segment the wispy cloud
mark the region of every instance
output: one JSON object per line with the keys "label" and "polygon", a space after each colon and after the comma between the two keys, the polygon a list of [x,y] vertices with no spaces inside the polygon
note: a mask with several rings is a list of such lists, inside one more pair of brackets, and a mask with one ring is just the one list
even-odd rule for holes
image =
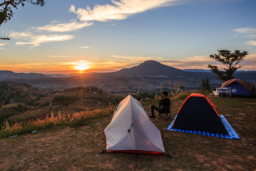
{"label": "wispy cloud", "polygon": [[52,35],[33,35],[32,33],[26,32],[17,33],[19,32],[14,32],[10,35],[15,39],[20,39],[27,40],[24,42],[16,42],[16,45],[26,45],[39,46],[43,43],[52,42],[60,41],[64,41],[69,40],[74,38],[74,36],[70,35],[56,35],[58,34]]}
{"label": "wispy cloud", "polygon": [[70,65],[75,66],[84,65],[88,65],[91,63],[89,61],[81,60],[73,62],[62,62],[61,65]]}
{"label": "wispy cloud", "polygon": [[83,46],[78,48],[82,48],[87,49],[91,47],[88,46]]}
{"label": "wispy cloud", "polygon": [[60,22],[58,21],[54,20],[49,23],[51,24]]}
{"label": "wispy cloud", "polygon": [[160,60],[164,59],[162,57],[158,57],[150,56],[149,57],[145,56],[125,56],[117,55],[113,55],[110,57],[117,58],[120,60],[130,60],[135,61],[133,60],[138,61],[154,60]]}
{"label": "wispy cloud", "polygon": [[85,22],[79,22],[81,23],[74,21],[73,22],[67,23],[63,23],[55,25],[52,24],[41,27],[37,27],[36,29],[40,31],[58,32],[68,32],[76,30],[79,30],[85,27],[87,27],[93,25],[93,23]]}
{"label": "wispy cloud", "polygon": [[[208,64],[212,64],[217,66],[221,69],[224,69],[225,66],[218,62],[206,56],[192,56],[194,57],[189,57],[178,60],[166,61],[162,61],[164,64],[181,69],[207,69]],[[246,56],[245,60],[241,63],[243,71],[244,70],[256,70],[256,54],[253,54]]]}
{"label": "wispy cloud", "polygon": [[250,41],[246,42],[246,44],[253,46],[256,46],[256,41]]}
{"label": "wispy cloud", "polygon": [[128,0],[122,0],[118,1],[116,0],[112,0],[112,5],[108,4],[104,5],[95,5],[93,9],[91,9],[88,5],[84,10],[83,8],[79,8],[76,10],[74,5],[71,5],[70,10],[70,12],[77,14],[80,21],[98,21],[105,22],[113,20],[123,20],[130,16],[134,14],[139,13],[155,8],[163,6],[171,5],[178,0],[132,0],[134,1]]}
{"label": "wispy cloud", "polygon": [[5,48],[1,48],[1,47],[6,45],[7,44],[2,44],[0,43],[0,49],[4,49]]}
{"label": "wispy cloud", "polygon": [[47,57],[56,58],[65,58],[70,56],[60,56],[50,55]]}
{"label": "wispy cloud", "polygon": [[248,28],[239,28],[232,30],[235,32],[239,34],[241,34],[247,38],[256,38],[256,29],[251,27],[246,27]]}

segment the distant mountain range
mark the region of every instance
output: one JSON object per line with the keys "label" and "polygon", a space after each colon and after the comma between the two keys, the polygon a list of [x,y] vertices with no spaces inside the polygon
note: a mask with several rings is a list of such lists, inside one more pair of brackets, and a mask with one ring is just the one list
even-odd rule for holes
{"label": "distant mountain range", "polygon": [[[168,89],[168,83],[170,80],[172,84],[180,82],[186,89],[199,89],[201,80],[208,78],[210,81],[210,85],[217,87],[221,85],[222,81],[217,78],[217,76],[208,70],[192,69],[182,70],[159,63],[159,62],[150,60],[142,63],[135,67],[122,69],[118,71],[110,73],[93,73],[74,75],[48,75],[31,73],[29,74],[20,73],[16,73],[9,71],[0,71],[0,81],[9,81],[21,83],[27,83],[33,86],[46,89],[52,89],[56,90],[70,88],[80,86],[96,86],[101,88],[106,91],[110,92],[112,91],[116,93],[132,93],[136,92],[140,87],[141,91],[147,91],[152,92],[159,91],[159,85],[162,84],[163,88]],[[242,71],[234,73],[234,76],[252,83],[252,84],[256,85],[256,71]]]}
{"label": "distant mountain range", "polygon": [[[211,72],[211,70],[199,69],[185,69],[182,71],[191,72]],[[256,73],[256,71],[252,70],[248,71],[243,70],[239,70],[236,72],[243,72],[252,73]]]}
{"label": "distant mountain range", "polygon": [[48,76],[44,75],[45,74],[31,73],[17,73],[10,71],[1,71],[0,69],[0,80],[13,79],[31,79],[44,78],[48,78]]}
{"label": "distant mountain range", "polygon": [[0,82],[1,80],[18,79],[36,79],[45,78],[58,77],[56,78],[65,77],[69,77],[73,75],[61,74],[49,74],[33,73],[16,73],[12,71],[10,71],[0,70]]}

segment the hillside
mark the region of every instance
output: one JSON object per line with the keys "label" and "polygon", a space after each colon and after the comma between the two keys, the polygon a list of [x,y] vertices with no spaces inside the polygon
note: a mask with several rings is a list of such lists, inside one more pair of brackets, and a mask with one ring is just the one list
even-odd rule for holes
{"label": "hillside", "polygon": [[[100,115],[96,117],[87,119],[77,127],[67,126],[50,127],[45,130],[37,130],[36,134],[27,133],[13,138],[4,138],[0,139],[1,148],[0,149],[0,158],[2,158],[0,165],[0,170],[18,170],[22,171],[31,170],[128,170],[132,170],[131,168],[138,170],[172,170],[176,171],[187,170],[199,171],[204,170],[208,170],[212,171],[217,170],[230,171],[230,170],[253,171],[256,169],[256,136],[255,121],[256,123],[255,99],[251,98],[220,98],[209,96],[217,108],[218,112],[224,115],[232,126],[240,136],[241,140],[232,140],[215,137],[184,133],[179,132],[165,131],[164,129],[170,124],[171,120],[167,120],[156,118],[151,120],[161,132],[162,138],[166,152],[173,156],[175,159],[160,155],[139,155],[136,162],[134,154],[116,153],[100,154],[106,147],[106,139],[103,130],[107,127],[111,120],[113,113],[107,114],[104,112]],[[173,119],[184,99],[172,99],[172,104],[171,111]],[[150,116],[150,106],[145,106],[145,109]],[[54,118],[58,118],[57,111]],[[157,104],[157,101],[153,103]]]}
{"label": "hillside", "polygon": [[58,111],[72,114],[78,112],[100,108],[110,105],[108,103],[115,104],[121,100],[122,96],[116,96],[111,94],[107,94],[100,89],[96,87],[79,87],[65,90],[61,91],[46,91],[30,86],[26,84],[12,83],[0,83],[0,128],[6,120],[12,122],[19,122],[27,120],[45,117],[46,115],[50,116],[51,112],[58,112]]}

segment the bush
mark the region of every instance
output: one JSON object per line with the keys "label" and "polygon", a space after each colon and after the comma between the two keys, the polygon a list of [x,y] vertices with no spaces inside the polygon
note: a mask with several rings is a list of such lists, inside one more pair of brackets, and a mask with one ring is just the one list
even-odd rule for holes
{"label": "bush", "polygon": [[3,122],[5,122],[7,120],[9,120],[7,119],[14,115],[18,114],[18,112],[16,111],[10,110],[12,111],[1,111],[0,118],[0,126],[4,125],[3,124]]}

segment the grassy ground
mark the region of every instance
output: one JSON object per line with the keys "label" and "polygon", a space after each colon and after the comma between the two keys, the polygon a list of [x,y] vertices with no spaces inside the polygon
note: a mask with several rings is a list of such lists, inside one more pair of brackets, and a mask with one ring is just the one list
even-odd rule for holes
{"label": "grassy ground", "polygon": [[10,104],[4,105],[4,109],[15,108],[13,107],[18,107],[18,105],[26,106],[25,105],[25,103],[19,102],[10,102]]}
{"label": "grassy ground", "polygon": [[[251,98],[231,98],[231,99],[211,97],[211,99],[215,104],[219,113],[225,115],[227,119],[241,138],[241,140],[233,140],[183,133],[167,131],[162,130],[170,124],[171,120],[165,120],[157,118],[151,120],[162,132],[162,137],[166,151],[173,156],[175,160],[164,156],[148,155],[139,155],[137,161],[139,166],[135,168],[135,158],[133,154],[114,153],[109,156],[107,154],[99,155],[100,151],[89,144],[92,144],[102,150],[105,148],[105,137],[103,133],[104,128],[110,123],[112,115],[103,116],[99,118],[95,118],[88,121],[87,125],[76,129],[65,126],[61,126],[47,131],[41,131],[36,134],[19,136],[16,138],[10,138],[0,139],[0,170],[69,170],[131,170],[130,168],[110,157],[113,157],[117,159],[138,170],[175,170],[179,171],[196,170],[256,170],[256,100]],[[177,99],[172,101],[172,119],[183,101]],[[149,114],[150,108],[151,107],[147,106],[145,108]],[[84,141],[79,138],[82,137]]]}

